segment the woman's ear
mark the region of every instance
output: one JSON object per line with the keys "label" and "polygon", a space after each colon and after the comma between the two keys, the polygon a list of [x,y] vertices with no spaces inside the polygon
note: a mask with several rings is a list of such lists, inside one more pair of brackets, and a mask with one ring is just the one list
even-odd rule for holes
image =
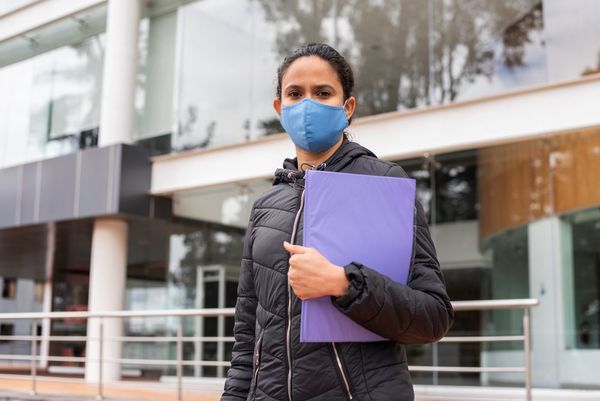
{"label": "woman's ear", "polygon": [[279,117],[281,114],[281,100],[278,98],[274,98],[273,101],[273,107]]}
{"label": "woman's ear", "polygon": [[350,120],[354,113],[356,105],[356,100],[354,96],[352,96],[348,98],[344,104],[344,110],[346,114],[347,119]]}

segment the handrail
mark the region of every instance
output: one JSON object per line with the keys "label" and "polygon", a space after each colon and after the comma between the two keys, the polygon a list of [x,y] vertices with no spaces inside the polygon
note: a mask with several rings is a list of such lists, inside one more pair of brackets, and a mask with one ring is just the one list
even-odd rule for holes
{"label": "handrail", "polygon": [[[42,312],[20,313],[0,313],[0,319],[5,320],[54,319],[86,318],[137,317],[166,317],[189,316],[207,317],[230,316],[234,316],[235,308],[207,308],[203,309],[188,309],[166,310],[138,311],[117,311],[95,312]],[[506,300],[484,300],[462,301],[453,301],[452,306],[455,311],[478,311],[498,309],[521,309],[533,307],[539,305],[539,300],[535,299],[508,299]]]}
{"label": "handrail", "polygon": [[522,326],[523,330],[523,335],[502,336],[503,335],[491,336],[450,336],[442,338],[439,343],[487,342],[522,341],[524,346],[524,367],[471,367],[449,366],[437,366],[437,347],[438,343],[433,343],[434,351],[434,366],[409,366],[409,370],[414,371],[439,373],[437,372],[460,372],[483,373],[481,372],[525,373],[525,385],[526,401],[532,401],[531,348],[530,317],[530,309],[538,305],[539,299],[521,299],[484,300],[466,301],[453,301],[452,305],[455,312],[501,310],[523,310]]}
{"label": "handrail", "polygon": [[[37,362],[43,358],[37,355],[37,341],[44,340],[50,342],[70,341],[77,342],[95,341],[100,344],[99,358],[83,357],[70,357],[44,356],[45,361],[60,361],[64,362],[95,363],[99,364],[98,386],[96,399],[103,400],[102,365],[108,363],[139,365],[152,365],[175,366],[177,374],[177,400],[182,401],[182,379],[184,366],[231,366],[228,361],[183,360],[183,343],[192,341],[199,342],[217,342],[222,343],[235,341],[234,337],[208,336],[183,336],[183,318],[188,317],[229,317],[235,314],[235,308],[206,308],[200,309],[138,311],[64,312],[0,313],[0,321],[15,320],[99,319],[99,336],[80,335],[44,336],[37,335],[34,324],[30,335],[1,335],[0,340],[31,341],[31,355],[14,355],[0,354],[0,360],[30,361],[31,365],[31,393],[36,394]],[[522,341],[524,345],[525,367],[487,367],[437,366],[437,343],[434,343],[434,366],[409,366],[409,370],[414,371],[439,373],[438,372],[515,372],[525,373],[526,400],[531,401],[531,358],[530,309],[540,304],[537,299],[507,299],[497,300],[455,301],[452,304],[455,312],[500,310],[523,310],[523,335],[452,336],[444,337],[438,343],[491,342]],[[162,335],[156,336],[104,336],[103,325],[106,319],[121,319],[139,317],[178,317],[177,336]],[[106,342],[171,342],[177,345],[176,360],[120,358],[103,357],[103,349]]]}
{"label": "handrail", "polygon": [[117,311],[95,312],[42,312],[20,313],[0,313],[0,320],[21,320],[44,319],[76,319],[99,318],[117,318],[140,317],[186,317],[190,316],[205,317],[234,316],[235,308],[206,308],[204,309],[189,309],[167,310],[137,311]]}
{"label": "handrail", "polygon": [[467,301],[454,301],[452,304],[454,311],[473,311],[496,310],[501,309],[505,310],[530,308],[539,305],[539,299],[504,299],[502,300],[489,300]]}

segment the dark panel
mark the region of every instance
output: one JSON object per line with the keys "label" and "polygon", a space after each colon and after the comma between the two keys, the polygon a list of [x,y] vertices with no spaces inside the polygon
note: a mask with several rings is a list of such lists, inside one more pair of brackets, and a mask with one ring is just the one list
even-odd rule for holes
{"label": "dark panel", "polygon": [[73,218],[75,189],[76,165],[76,155],[72,154],[44,161],[42,163],[42,173],[39,221],[43,222]]}
{"label": "dark panel", "polygon": [[[148,217],[169,218],[170,201],[151,202],[149,194],[151,181],[151,164],[148,150],[138,146],[120,145],[88,149],[80,152],[51,159],[0,170],[0,229],[35,224],[89,217],[123,214]],[[18,182],[22,172],[22,181]]]}
{"label": "dark panel", "polygon": [[173,217],[172,212],[173,207],[172,204],[172,198],[153,196],[155,197],[150,197],[150,210],[149,217],[155,219],[160,219],[169,220]]}
{"label": "dark panel", "polygon": [[0,230],[0,276],[40,280],[44,278],[45,269],[47,234],[47,230],[46,225],[29,225],[31,226]]}
{"label": "dark panel", "polygon": [[121,155],[121,162],[119,204],[119,212],[123,213],[147,216],[149,215],[150,198],[148,194],[150,190],[151,178],[151,166],[149,158],[149,153],[145,148],[123,145]]}
{"label": "dark panel", "polygon": [[0,227],[14,226],[16,222],[17,204],[19,194],[18,193],[20,173],[20,167],[14,167],[16,168],[11,168],[0,170]]}
{"label": "dark panel", "polygon": [[107,204],[107,194],[109,178],[108,176],[109,172],[110,153],[108,148],[96,148],[81,152],[81,171],[79,183],[80,187],[79,198],[79,216],[90,216],[102,214],[106,214],[109,210]]}
{"label": "dark panel", "polygon": [[21,205],[21,218],[19,222],[20,225],[24,225],[34,223],[36,220],[36,198],[38,195],[37,186],[38,182],[37,177],[38,163],[30,163],[22,166],[23,170]]}

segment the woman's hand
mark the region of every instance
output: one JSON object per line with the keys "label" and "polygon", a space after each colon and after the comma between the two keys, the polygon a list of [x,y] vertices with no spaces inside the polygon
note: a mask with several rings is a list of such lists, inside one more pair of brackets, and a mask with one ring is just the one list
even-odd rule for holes
{"label": "woman's hand", "polygon": [[347,291],[349,283],[345,275],[343,268],[332,263],[315,249],[291,244],[284,241],[284,248],[290,253],[288,277],[291,286],[297,297],[303,300],[330,295],[338,297],[342,295]]}

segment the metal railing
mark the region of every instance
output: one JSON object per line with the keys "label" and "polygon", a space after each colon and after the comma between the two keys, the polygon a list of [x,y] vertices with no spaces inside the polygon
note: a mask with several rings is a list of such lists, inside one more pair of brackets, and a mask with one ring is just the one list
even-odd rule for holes
{"label": "metal railing", "polygon": [[[143,311],[85,312],[15,313],[0,313],[0,321],[13,320],[26,320],[34,322],[40,320],[84,319],[89,322],[94,319],[98,320],[98,336],[42,336],[37,334],[37,324],[32,324],[31,335],[0,335],[0,341],[31,341],[31,355],[0,355],[0,360],[30,361],[31,394],[37,395],[38,363],[42,358],[38,353],[37,343],[42,340],[53,342],[79,342],[98,341],[98,358],[86,357],[42,356],[47,362],[72,362],[90,364],[95,362],[98,367],[96,400],[104,400],[104,387],[103,368],[105,363],[114,363],[120,365],[145,365],[176,366],[176,386],[177,400],[181,401],[183,394],[183,370],[185,366],[231,366],[227,361],[184,360],[183,347],[184,342],[234,342],[234,337],[220,337],[184,336],[183,319],[187,317],[228,317],[234,315],[234,308],[213,308],[205,309]],[[531,401],[531,358],[530,309],[538,304],[538,299],[513,299],[515,300],[459,301],[452,302],[455,312],[468,311],[509,310],[523,310],[523,334],[507,336],[452,336],[443,338],[439,343],[492,342],[522,341],[524,345],[524,355],[525,363],[523,367],[484,367],[440,366],[434,361],[434,366],[409,366],[409,370],[415,372],[445,372],[466,373],[501,372],[511,373],[520,372],[525,374],[526,401]],[[135,317],[178,317],[176,336],[120,336],[106,337],[104,331],[106,319],[122,319]],[[152,359],[108,358],[104,356],[105,342],[153,342],[176,343],[176,360]]]}
{"label": "metal railing", "polygon": [[437,342],[434,346],[434,366],[409,366],[409,370],[413,372],[432,372],[436,375],[438,372],[465,373],[525,373],[525,393],[527,401],[531,401],[532,397],[531,366],[531,346],[530,313],[531,308],[537,306],[540,302],[536,299],[513,299],[509,300],[456,301],[452,303],[455,312],[474,311],[507,310],[523,310],[522,325],[523,335],[469,336],[448,336],[441,339],[438,343],[461,343],[478,342],[482,343],[505,342],[522,342],[524,353],[524,366],[518,367],[489,367],[437,366]]}

